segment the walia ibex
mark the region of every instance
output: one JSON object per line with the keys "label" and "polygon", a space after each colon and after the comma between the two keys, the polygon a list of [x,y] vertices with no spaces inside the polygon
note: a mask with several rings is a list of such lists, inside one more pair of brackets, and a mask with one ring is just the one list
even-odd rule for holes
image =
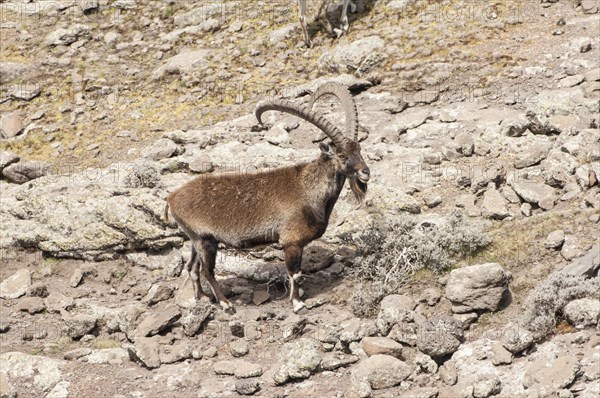
{"label": "walia ibex", "polygon": [[[290,296],[295,313],[305,306],[300,299],[298,279],[301,275],[301,264],[303,249],[310,242],[321,237],[326,230],[332,210],[347,179],[351,189],[358,200],[362,201],[366,193],[370,172],[363,159],[358,141],[358,114],[352,96],[346,88],[335,83],[328,83],[318,88],[313,95],[309,107],[277,99],[260,102],[254,112],[261,125],[263,112],[273,110],[288,113],[299,117],[318,127],[331,139],[332,145],[320,143],[321,155],[313,161],[251,174],[235,174],[203,175],[195,178],[169,195],[164,215],[167,222],[169,207],[173,217],[192,242],[192,252],[186,267],[193,282],[196,299],[200,299],[204,295],[199,278],[199,269],[207,280],[216,299],[224,309],[232,308],[216,280],[214,274],[216,254],[219,242],[234,248],[241,248],[279,242],[283,248],[290,284]],[[315,100],[327,94],[335,95],[341,102],[346,116],[346,135],[322,115],[311,109]]]}
{"label": "walia ibex", "polygon": [[[348,8],[351,4],[351,0],[343,0],[341,18],[341,25],[339,29],[333,28],[326,15],[323,15],[323,20],[327,28],[330,32],[335,33],[338,37],[348,31],[349,23],[347,14]],[[308,33],[306,20],[307,12],[307,0],[298,0],[298,3],[300,15],[300,23],[303,33],[305,42],[308,47],[313,46]],[[325,12],[326,7],[329,3],[329,0],[320,0],[316,7],[317,17]]]}

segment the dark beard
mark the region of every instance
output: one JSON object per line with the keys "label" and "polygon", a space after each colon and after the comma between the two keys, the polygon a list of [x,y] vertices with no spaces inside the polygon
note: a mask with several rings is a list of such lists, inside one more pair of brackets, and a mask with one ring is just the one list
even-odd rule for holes
{"label": "dark beard", "polygon": [[359,203],[362,203],[366,195],[367,189],[367,183],[365,183],[361,181],[357,178],[350,178],[349,181],[350,187],[355,196],[355,197]]}

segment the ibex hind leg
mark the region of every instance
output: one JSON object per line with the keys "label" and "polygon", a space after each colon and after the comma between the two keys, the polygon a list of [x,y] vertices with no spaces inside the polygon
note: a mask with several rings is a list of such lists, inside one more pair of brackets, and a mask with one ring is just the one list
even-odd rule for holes
{"label": "ibex hind leg", "polygon": [[300,296],[299,279],[301,276],[301,264],[303,247],[293,245],[284,248],[285,259],[290,285],[290,299],[293,305],[293,311],[296,313],[305,308],[305,304],[301,301]]}
{"label": "ibex hind leg", "polygon": [[213,238],[202,238],[204,239],[194,240],[193,243],[197,251],[203,266],[202,269],[202,273],[207,280],[216,299],[224,310],[235,311],[232,305],[223,293],[216,279],[214,274],[218,244],[218,242]]}
{"label": "ibex hind leg", "polygon": [[194,246],[192,246],[190,257],[188,261],[185,266],[189,276],[192,280],[196,299],[201,300],[202,298],[207,296],[203,290],[201,284],[199,277],[200,272],[199,271],[201,265],[199,256]]}

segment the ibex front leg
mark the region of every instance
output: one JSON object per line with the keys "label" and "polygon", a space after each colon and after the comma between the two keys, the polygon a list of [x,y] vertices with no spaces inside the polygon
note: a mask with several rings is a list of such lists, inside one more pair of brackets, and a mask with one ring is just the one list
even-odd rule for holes
{"label": "ibex front leg", "polygon": [[285,261],[288,273],[290,284],[290,299],[293,305],[293,311],[296,313],[306,306],[300,299],[299,279],[301,276],[301,265],[303,248],[296,245],[289,245],[291,246],[284,247]]}
{"label": "ibex front leg", "polygon": [[312,47],[312,43],[309,37],[307,29],[306,18],[306,0],[298,0],[299,2],[300,23],[303,33],[305,41],[305,42],[308,48]]}
{"label": "ibex front leg", "polygon": [[350,0],[344,0],[343,3],[342,14],[340,19],[341,23],[341,25],[339,29],[334,29],[334,33],[339,37],[341,36],[348,31],[349,27],[349,22],[347,14],[348,12],[348,7],[350,6],[351,10],[353,4],[351,4]]}

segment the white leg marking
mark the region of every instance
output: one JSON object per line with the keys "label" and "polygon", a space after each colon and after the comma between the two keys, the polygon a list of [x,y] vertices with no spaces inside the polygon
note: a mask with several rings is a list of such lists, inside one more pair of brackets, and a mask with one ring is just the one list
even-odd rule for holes
{"label": "white leg marking", "polygon": [[302,275],[302,272],[301,271],[297,273],[292,276],[292,279],[295,281],[299,279]]}
{"label": "white leg marking", "polygon": [[304,303],[302,301],[298,300],[293,300],[293,312],[296,313],[301,310],[301,309],[306,307]]}
{"label": "white leg marking", "polygon": [[303,297],[305,292],[304,291],[302,288],[299,288],[299,296],[302,297]]}

